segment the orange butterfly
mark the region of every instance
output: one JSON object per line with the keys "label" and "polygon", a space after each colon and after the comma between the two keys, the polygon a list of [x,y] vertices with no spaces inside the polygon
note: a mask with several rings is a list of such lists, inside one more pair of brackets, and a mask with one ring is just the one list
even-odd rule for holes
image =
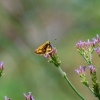
{"label": "orange butterfly", "polygon": [[34,53],[43,55],[51,52],[52,51],[52,47],[50,41],[47,41],[47,42],[38,47],[34,52]]}

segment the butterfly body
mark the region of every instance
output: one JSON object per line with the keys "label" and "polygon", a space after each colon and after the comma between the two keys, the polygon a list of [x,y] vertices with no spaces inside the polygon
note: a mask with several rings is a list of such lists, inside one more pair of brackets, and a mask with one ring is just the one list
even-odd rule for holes
{"label": "butterfly body", "polygon": [[52,47],[50,41],[47,41],[47,42],[38,47],[34,52],[34,53],[42,55],[49,53],[52,51]]}

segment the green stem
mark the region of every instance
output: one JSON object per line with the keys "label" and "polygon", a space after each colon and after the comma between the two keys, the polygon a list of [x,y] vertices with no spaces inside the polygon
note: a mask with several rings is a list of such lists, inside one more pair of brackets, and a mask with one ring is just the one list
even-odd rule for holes
{"label": "green stem", "polygon": [[66,75],[66,73],[62,71],[61,67],[59,66],[57,67],[62,76],[63,76],[71,87],[78,96],[83,100],[85,100],[85,99],[76,89],[72,84]]}
{"label": "green stem", "polygon": [[98,100],[100,100],[100,96],[98,96]]}
{"label": "green stem", "polygon": [[[96,96],[96,93],[89,87],[87,88]],[[98,100],[100,100],[100,96],[97,96],[98,98]]]}
{"label": "green stem", "polygon": [[83,56],[83,57],[89,66],[90,64],[91,66],[92,62],[88,60]]}
{"label": "green stem", "polygon": [[[100,100],[100,96],[97,96],[97,95],[89,86],[88,89],[97,97],[98,97],[98,100]],[[93,63],[91,62],[92,58],[92,54],[90,52],[90,58],[91,58],[89,63],[85,58],[84,56],[84,58],[88,64],[89,65],[90,65]]]}
{"label": "green stem", "polygon": [[96,95],[94,91],[92,90],[90,86],[87,88],[95,95]]}
{"label": "green stem", "polygon": [[98,97],[98,100],[100,100],[100,97]]}

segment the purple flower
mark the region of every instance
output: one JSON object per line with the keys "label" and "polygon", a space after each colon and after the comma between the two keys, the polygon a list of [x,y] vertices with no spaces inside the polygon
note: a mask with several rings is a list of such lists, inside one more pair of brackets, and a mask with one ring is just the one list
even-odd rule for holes
{"label": "purple flower", "polygon": [[96,48],[93,49],[97,52],[97,53],[100,57],[100,46]]}
{"label": "purple flower", "polygon": [[56,54],[57,53],[57,49],[54,47],[52,47],[52,51],[48,53],[47,53],[43,56],[46,57],[46,58],[51,60],[51,56]]}
{"label": "purple flower", "polygon": [[84,42],[81,40],[76,44],[76,48],[79,49],[83,46]]}
{"label": "purple flower", "polygon": [[99,46],[100,44],[100,38],[98,34],[95,36],[98,38],[95,38],[91,39],[95,42],[93,43],[98,43]]}
{"label": "purple flower", "polygon": [[59,66],[61,62],[58,57],[57,53],[57,49],[56,48],[52,46],[52,51],[45,54],[45,55],[43,56],[47,58],[49,63],[53,63],[57,68]]}
{"label": "purple flower", "polygon": [[89,86],[89,84],[87,80],[86,79],[85,74],[86,66],[82,66],[84,67],[80,66],[80,68],[75,70],[79,75],[81,77],[81,81],[84,85]]}
{"label": "purple flower", "polygon": [[0,63],[0,69],[4,69],[4,65],[3,61],[1,62]]}
{"label": "purple flower", "polygon": [[100,38],[98,34],[97,33],[97,38],[98,42],[100,42]]}
{"label": "purple flower", "polygon": [[85,42],[84,43],[81,39],[76,45],[76,47],[79,53],[81,54],[88,64],[91,64],[92,63],[91,59],[92,61],[92,54],[94,50],[95,43],[92,41],[89,40],[89,39]]}
{"label": "purple flower", "polygon": [[79,74],[85,74],[86,66],[82,66],[84,67],[80,66],[80,69],[76,69],[75,71]]}
{"label": "purple flower", "polygon": [[90,72],[92,83],[92,87],[94,92],[96,96],[99,96],[100,95],[100,91],[99,82],[97,78],[96,71],[97,71],[96,68],[95,69],[93,65],[91,65],[89,66]]}
{"label": "purple flower", "polygon": [[27,100],[35,100],[31,93],[32,92],[28,92],[28,95],[25,94],[27,93],[23,93],[23,94],[26,99]]}
{"label": "purple flower", "polygon": [[2,76],[3,68],[4,70],[4,65],[3,61],[1,62],[0,63],[0,76]]}
{"label": "purple flower", "polygon": [[6,97],[8,96],[4,96],[5,100],[11,100],[13,99]]}
{"label": "purple flower", "polygon": [[58,52],[57,51],[57,50],[54,46],[51,52],[52,56],[53,55]]}
{"label": "purple flower", "polygon": [[45,58],[50,59],[50,57],[49,53],[45,54],[44,57],[47,57]]}
{"label": "purple flower", "polygon": [[92,73],[96,73],[96,67],[95,69],[93,65],[90,65],[89,67],[91,75]]}
{"label": "purple flower", "polygon": [[92,40],[91,42],[88,38],[87,42],[85,42],[87,48],[95,47],[94,46],[95,44]]}
{"label": "purple flower", "polygon": [[91,42],[88,38],[87,42],[84,42],[81,40],[76,44],[76,48],[79,49],[84,49],[82,50],[88,49],[95,46],[93,45],[95,44],[92,40]]}
{"label": "purple flower", "polygon": [[97,43],[97,39],[95,38],[91,39],[93,40],[94,44]]}

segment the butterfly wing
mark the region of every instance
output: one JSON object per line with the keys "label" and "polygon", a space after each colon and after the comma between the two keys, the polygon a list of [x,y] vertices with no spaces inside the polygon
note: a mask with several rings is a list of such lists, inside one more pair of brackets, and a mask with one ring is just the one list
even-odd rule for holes
{"label": "butterfly wing", "polygon": [[34,53],[39,54],[45,54],[51,51],[52,49],[52,45],[51,47],[50,41],[47,41],[47,42],[38,47],[34,52]]}
{"label": "butterfly wing", "polygon": [[46,53],[50,53],[52,51],[52,47],[51,44],[48,44],[46,49]]}
{"label": "butterfly wing", "polygon": [[36,54],[43,54],[47,51],[43,48],[46,46],[43,45],[41,46],[34,51]]}

